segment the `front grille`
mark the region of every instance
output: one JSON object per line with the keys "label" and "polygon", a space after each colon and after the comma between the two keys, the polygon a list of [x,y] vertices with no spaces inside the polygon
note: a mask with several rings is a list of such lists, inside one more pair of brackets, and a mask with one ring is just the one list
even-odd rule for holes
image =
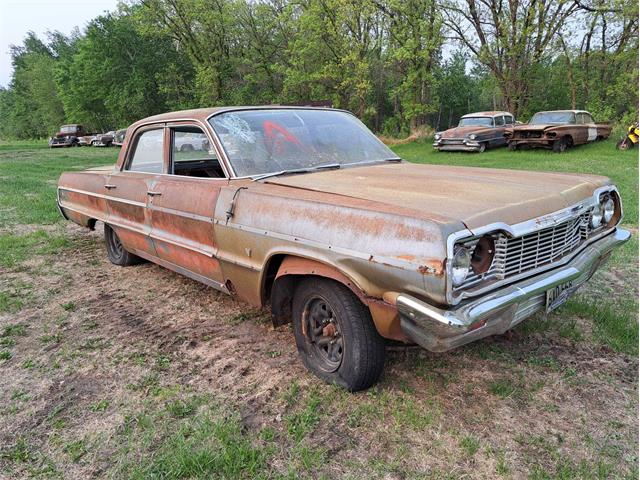
{"label": "front grille", "polygon": [[530,138],[542,138],[543,134],[543,132],[539,131],[520,131],[515,134],[516,139],[517,138],[521,138],[525,139]]}
{"label": "front grille", "polygon": [[463,143],[463,139],[441,139],[440,142],[441,144],[446,145],[452,145],[461,144]]}
{"label": "front grille", "polygon": [[559,260],[579,247],[592,232],[589,223],[589,213],[584,213],[567,221],[518,237],[509,238],[503,233],[498,234],[495,239],[495,254],[489,270],[483,274],[476,275],[471,270],[464,284],[457,288],[467,288],[476,284],[483,280],[488,280],[492,279],[501,280],[521,274],[544,266]]}

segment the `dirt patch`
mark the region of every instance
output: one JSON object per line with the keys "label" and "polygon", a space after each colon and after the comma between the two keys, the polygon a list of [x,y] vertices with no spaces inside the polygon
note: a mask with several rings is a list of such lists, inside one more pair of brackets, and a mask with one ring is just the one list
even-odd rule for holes
{"label": "dirt patch", "polygon": [[[367,392],[351,395],[319,382],[301,367],[289,325],[273,329],[267,312],[251,309],[230,297],[150,263],[121,269],[107,262],[100,231],[91,232],[68,225],[73,247],[58,256],[33,258],[16,269],[2,271],[1,288],[6,289],[14,282],[30,282],[29,296],[19,313],[0,313],[0,327],[23,325],[5,339],[12,357],[1,362],[0,464],[12,477],[37,476],[49,464],[65,478],[101,478],[113,473],[123,445],[122,435],[149,405],[165,405],[176,391],[211,395],[235,407],[248,434],[257,439],[265,427],[274,430],[276,448],[269,460],[271,470],[283,474],[295,467],[301,476],[402,478],[451,475],[470,478],[523,477],[537,471],[554,473],[566,465],[626,474],[637,470],[637,359],[583,342],[574,342],[547,332],[525,333],[519,329],[446,354],[432,354],[414,347],[389,349],[387,368],[379,385]],[[310,467],[296,457],[300,445],[322,451]],[[299,441],[295,430],[304,419],[309,425]],[[163,440],[157,437],[148,448]]]}

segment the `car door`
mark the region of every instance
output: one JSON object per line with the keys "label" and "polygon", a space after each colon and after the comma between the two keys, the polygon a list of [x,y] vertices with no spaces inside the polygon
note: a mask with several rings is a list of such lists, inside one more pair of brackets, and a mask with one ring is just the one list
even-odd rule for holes
{"label": "car door", "polygon": [[503,146],[506,142],[504,137],[505,127],[505,117],[501,115],[494,117],[494,125],[495,125],[493,133],[492,132],[493,138],[490,145],[494,146]]}
{"label": "car door", "polygon": [[583,113],[575,113],[576,122],[572,136],[574,145],[578,145],[582,144],[587,143],[589,135],[589,127],[586,121],[585,117]]}
{"label": "car door", "polygon": [[594,121],[590,114],[586,113],[582,113],[585,125],[587,126],[588,135],[587,136],[587,142],[595,141],[598,136],[598,131],[597,126]]}
{"label": "car door", "polygon": [[211,148],[212,143],[207,133],[198,125],[183,122],[167,126],[166,140],[170,146],[164,175],[160,175],[154,183],[152,190],[152,199],[149,205],[152,227],[151,234],[158,257],[165,266],[216,288],[224,290],[223,277],[217,255],[218,250],[214,232],[214,213],[221,187],[228,183],[217,156]]}
{"label": "car door", "polygon": [[148,208],[152,198],[151,193],[158,174],[162,172],[164,161],[164,129],[163,125],[158,125],[141,129],[136,132],[122,169],[109,176],[104,186],[108,209],[108,222],[116,231],[125,248],[131,252],[146,257],[156,255],[154,245],[150,236],[151,226],[150,216]]}

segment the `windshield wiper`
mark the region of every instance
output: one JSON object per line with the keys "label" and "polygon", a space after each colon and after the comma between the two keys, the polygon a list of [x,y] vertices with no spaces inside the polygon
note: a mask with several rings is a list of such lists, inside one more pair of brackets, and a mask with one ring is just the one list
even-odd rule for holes
{"label": "windshield wiper", "polygon": [[253,177],[253,181],[256,181],[271,177],[283,175],[304,173],[308,173],[319,170],[326,169],[339,169],[342,165],[338,163],[334,163],[312,167],[308,167],[297,169],[284,170],[273,172],[267,173]]}

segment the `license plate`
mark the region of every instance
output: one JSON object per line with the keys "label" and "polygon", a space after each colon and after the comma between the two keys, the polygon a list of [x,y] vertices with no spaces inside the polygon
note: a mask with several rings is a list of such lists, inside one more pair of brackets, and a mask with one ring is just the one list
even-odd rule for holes
{"label": "license plate", "polygon": [[573,286],[572,282],[567,282],[547,291],[546,294],[546,312],[548,313],[556,309],[566,302],[569,297],[573,291]]}

